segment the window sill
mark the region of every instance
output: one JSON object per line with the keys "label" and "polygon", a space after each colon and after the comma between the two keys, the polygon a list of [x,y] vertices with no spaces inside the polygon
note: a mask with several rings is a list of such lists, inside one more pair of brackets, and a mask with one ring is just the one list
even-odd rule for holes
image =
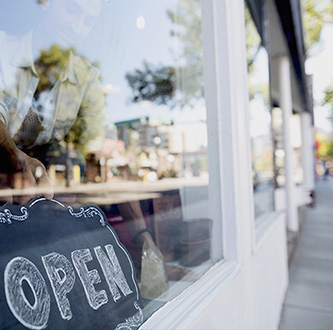
{"label": "window sill", "polygon": [[258,249],[261,243],[269,232],[274,229],[274,228],[285,215],[285,211],[275,211],[263,215],[256,219],[255,224],[255,237],[254,250]]}
{"label": "window sill", "polygon": [[205,274],[176,297],[173,300],[169,301],[152,315],[140,328],[140,330],[151,329],[165,329],[170,328],[174,329],[179,327],[184,320],[184,315],[190,318],[192,314],[199,306],[202,307],[206,305],[218,291],[217,287],[225,285],[237,276],[240,272],[239,264],[235,261],[221,260],[211,267]]}

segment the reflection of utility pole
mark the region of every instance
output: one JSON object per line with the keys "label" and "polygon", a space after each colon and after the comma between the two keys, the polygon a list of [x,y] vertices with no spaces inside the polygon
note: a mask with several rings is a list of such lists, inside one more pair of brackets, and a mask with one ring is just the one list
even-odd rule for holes
{"label": "reflection of utility pole", "polygon": [[66,142],[66,154],[65,167],[65,171],[66,187],[70,187],[71,183],[71,175],[72,163],[70,157],[69,146],[69,142]]}
{"label": "reflection of utility pole", "polygon": [[185,135],[184,131],[182,131],[181,136],[182,145],[182,149],[181,166],[181,177],[184,177],[185,175],[186,162],[185,155]]}

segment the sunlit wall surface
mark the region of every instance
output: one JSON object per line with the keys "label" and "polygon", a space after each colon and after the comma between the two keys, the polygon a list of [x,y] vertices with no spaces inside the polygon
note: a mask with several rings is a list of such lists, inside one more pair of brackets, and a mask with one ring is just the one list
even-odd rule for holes
{"label": "sunlit wall surface", "polygon": [[[274,207],[273,191],[274,187],[273,145],[271,119],[271,112],[269,82],[269,59],[267,50],[263,44],[262,39],[252,18],[248,7],[246,5],[245,12],[246,36],[247,64],[248,68],[248,79],[250,122],[251,148],[252,154],[252,169],[255,210],[255,216],[257,220],[269,212],[273,211]],[[262,24],[265,25],[263,20]]]}
{"label": "sunlit wall surface", "polygon": [[[25,153],[40,160],[44,164],[55,191],[55,198],[67,203],[93,203],[99,205],[133,259],[145,309],[145,318],[201,276],[222,255],[212,257],[211,231],[220,219],[211,219],[209,208],[209,180],[207,152],[208,142],[203,77],[203,55],[201,35],[201,5],[199,0],[149,1],[118,0],[114,1],[90,0],[14,0],[1,3],[0,26],[0,116],[16,146]],[[266,96],[268,86],[263,83],[251,102],[252,126],[258,123],[260,128],[253,131],[253,167],[256,193],[262,194],[271,187],[271,155],[269,137],[269,115]],[[32,197],[23,181],[13,181],[14,175],[3,170],[1,176],[1,200],[20,203]],[[258,61],[265,58],[264,51],[260,51],[253,65],[253,75],[262,66]],[[266,119],[261,123],[262,113]]]}

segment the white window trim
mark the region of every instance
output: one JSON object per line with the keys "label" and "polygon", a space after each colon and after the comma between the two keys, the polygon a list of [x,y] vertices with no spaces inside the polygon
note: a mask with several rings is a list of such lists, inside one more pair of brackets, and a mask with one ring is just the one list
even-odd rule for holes
{"label": "white window trim", "polygon": [[[163,329],[184,327],[191,315],[210,302],[214,295],[222,287],[239,274],[242,268],[250,265],[252,252],[255,240],[254,215],[249,124],[247,78],[245,40],[244,0],[202,0],[202,22],[204,51],[205,92],[207,108],[207,118],[209,146],[208,151],[211,181],[209,186],[210,202],[210,217],[214,219],[222,219],[220,227],[214,229],[212,239],[213,258],[218,257],[223,251],[223,259],[211,268],[196,282],[190,286],[183,292],[156,312],[142,325],[140,329]],[[248,288],[247,297],[251,296],[251,288]]]}
{"label": "white window trim", "polygon": [[202,22],[203,26],[205,89],[207,108],[207,119],[209,147],[208,152],[210,169],[210,175],[213,179],[210,183],[210,196],[215,194],[216,198],[211,208],[216,210],[216,205],[220,205],[220,210],[223,231],[216,231],[213,237],[213,249],[217,249],[216,242],[223,237],[223,257],[228,260],[238,260],[243,257],[244,246],[250,247],[248,251],[250,253],[254,240],[254,209],[252,179],[249,124],[247,77],[245,39],[244,0],[208,0],[203,2],[203,15]]}
{"label": "white window trim", "polygon": [[198,310],[206,307],[210,300],[214,298],[216,294],[218,294],[220,288],[226,285],[239,275],[241,269],[239,264],[235,263],[235,262],[222,260],[211,268],[207,273],[172,300],[168,302],[151,316],[140,328],[140,330],[149,329],[178,329],[186,327],[184,323],[185,315],[189,322],[192,320],[192,315],[198,313]]}
{"label": "white window trim", "polygon": [[268,213],[264,214],[263,216],[256,220],[255,233],[255,244],[253,253],[254,252],[259,248],[264,239],[268,234],[277,224],[281,219],[282,217],[285,218],[285,212],[280,210],[281,211],[275,211]]}

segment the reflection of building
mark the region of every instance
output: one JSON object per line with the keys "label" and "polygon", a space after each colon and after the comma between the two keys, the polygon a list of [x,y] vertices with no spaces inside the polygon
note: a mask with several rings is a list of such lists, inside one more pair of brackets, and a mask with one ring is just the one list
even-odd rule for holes
{"label": "reflection of building", "polygon": [[[150,117],[144,117],[115,123],[117,130],[119,139],[125,142],[125,146],[126,148],[130,145],[141,148],[148,148],[155,147],[157,144],[163,148],[167,147],[168,140],[166,135],[162,132],[163,128],[161,127],[172,125],[172,121],[168,120],[163,121],[159,119]],[[155,137],[159,137],[160,139],[156,141]]]}
{"label": "reflection of building", "polygon": [[132,154],[132,162],[134,156],[139,156],[138,164],[139,168],[149,168],[157,172],[158,177],[164,177],[170,175],[179,177],[190,176],[198,176],[204,172],[207,172],[207,163],[206,159],[207,147],[207,137],[206,124],[203,122],[197,122],[190,124],[175,124],[168,120],[163,120],[150,117],[140,118],[116,123],[119,140],[124,142],[127,154]]}

